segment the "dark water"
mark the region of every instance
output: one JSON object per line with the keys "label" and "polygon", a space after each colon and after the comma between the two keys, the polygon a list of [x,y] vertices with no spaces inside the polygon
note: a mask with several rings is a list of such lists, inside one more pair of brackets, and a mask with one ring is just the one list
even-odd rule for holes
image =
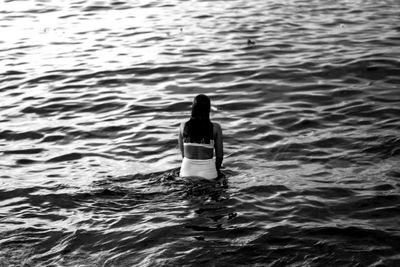
{"label": "dark water", "polygon": [[[400,1],[321,1],[261,1],[192,1],[164,0],[160,1],[37,1],[2,1],[0,12],[0,261],[0,266],[336,266],[400,266]],[[225,135],[225,180],[220,183],[176,179],[180,160],[177,144],[177,130],[179,123],[188,117],[192,98],[199,93],[209,94],[214,106],[211,117],[221,124]]]}

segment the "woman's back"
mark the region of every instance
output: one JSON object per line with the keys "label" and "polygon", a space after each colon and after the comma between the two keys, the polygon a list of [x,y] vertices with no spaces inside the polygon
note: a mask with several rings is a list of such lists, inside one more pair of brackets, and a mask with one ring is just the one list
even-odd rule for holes
{"label": "woman's back", "polygon": [[[180,176],[199,176],[208,179],[217,178],[222,162],[223,155],[222,132],[221,128],[218,123],[212,123],[209,118],[210,108],[210,101],[208,97],[204,95],[198,95],[194,100],[192,108],[192,116],[188,121],[180,125],[179,134],[179,146],[183,158],[181,168]],[[214,150],[215,152],[215,160],[214,157]]]}
{"label": "woman's back", "polygon": [[186,139],[185,136],[185,129],[186,123],[182,123],[181,126],[181,133],[183,137],[183,153],[184,157],[186,157],[190,159],[210,159],[214,157],[215,141],[218,126],[216,126],[216,123],[212,123],[211,139],[207,140],[202,139],[200,142],[191,142],[192,140],[186,136]]}

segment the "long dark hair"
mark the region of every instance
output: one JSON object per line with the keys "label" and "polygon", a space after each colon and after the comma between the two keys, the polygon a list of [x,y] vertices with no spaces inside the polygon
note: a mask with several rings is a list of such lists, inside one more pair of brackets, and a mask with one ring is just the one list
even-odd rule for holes
{"label": "long dark hair", "polygon": [[210,114],[211,103],[210,98],[203,94],[200,94],[195,97],[193,102],[191,116],[190,120],[186,122],[183,133],[184,142],[201,143],[209,143],[213,138],[213,124],[211,123],[209,114]]}

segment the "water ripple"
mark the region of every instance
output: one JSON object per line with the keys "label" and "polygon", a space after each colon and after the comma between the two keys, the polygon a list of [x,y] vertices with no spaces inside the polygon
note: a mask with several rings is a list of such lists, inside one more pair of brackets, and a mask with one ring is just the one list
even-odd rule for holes
{"label": "water ripple", "polygon": [[[398,13],[400,7],[398,1],[330,2],[297,0],[286,3],[274,1],[175,1],[73,1],[66,3],[47,1],[25,2],[10,0],[3,3],[1,27],[0,109],[0,265],[9,266],[99,265],[106,266],[168,266],[227,265],[316,266],[325,265],[396,266],[399,260],[399,207],[400,97],[398,88],[400,63]],[[193,95],[207,93],[212,99],[212,118],[223,127],[225,148],[224,179],[212,183],[178,178],[180,158],[176,141],[179,123],[188,119]]]}

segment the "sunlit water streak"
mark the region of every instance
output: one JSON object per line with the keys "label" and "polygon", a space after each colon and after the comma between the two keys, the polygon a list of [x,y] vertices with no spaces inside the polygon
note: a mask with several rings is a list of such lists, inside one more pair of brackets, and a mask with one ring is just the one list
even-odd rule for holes
{"label": "sunlit water streak", "polygon": [[[319,266],[323,265],[354,266],[396,266],[400,264],[400,169],[398,165],[400,148],[400,37],[398,1],[240,1],[189,1],[69,1],[1,1],[0,48],[0,266],[78,266],[236,266]],[[189,115],[192,98],[199,93],[209,94],[213,102],[212,119],[221,123],[225,137],[224,182],[208,183],[177,178],[180,156],[177,149],[177,127]]]}

